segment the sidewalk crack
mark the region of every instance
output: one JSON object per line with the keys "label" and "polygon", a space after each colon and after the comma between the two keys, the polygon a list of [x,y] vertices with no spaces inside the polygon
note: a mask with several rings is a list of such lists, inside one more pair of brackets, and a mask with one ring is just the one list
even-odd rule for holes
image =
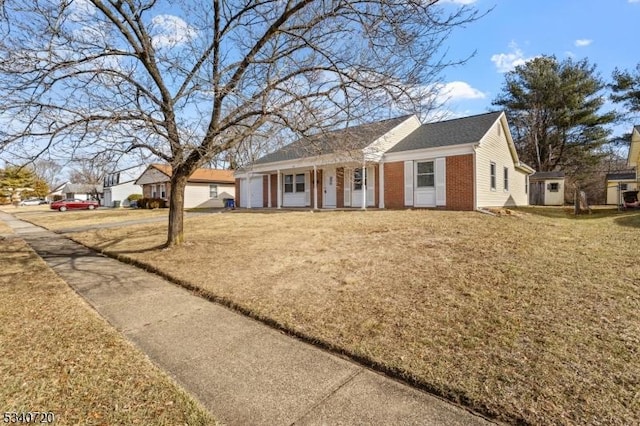
{"label": "sidewalk crack", "polygon": [[315,404],[314,404],[307,410],[289,425],[292,426],[296,425],[299,421],[305,417],[321,405],[345,386],[354,380],[356,376],[360,375],[365,369],[360,367],[349,376],[341,383],[331,390],[322,398]]}

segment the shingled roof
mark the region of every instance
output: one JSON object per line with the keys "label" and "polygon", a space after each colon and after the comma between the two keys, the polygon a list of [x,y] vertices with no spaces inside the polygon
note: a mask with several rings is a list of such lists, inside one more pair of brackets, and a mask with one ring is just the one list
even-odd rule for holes
{"label": "shingled roof", "polygon": [[565,177],[565,173],[562,171],[547,171],[543,172],[537,172],[530,176],[530,180],[534,180],[555,179],[560,179]]}
{"label": "shingled roof", "polygon": [[302,138],[286,146],[255,161],[254,164],[263,164],[291,160],[354,150],[363,149],[378,139],[409,118],[412,115],[407,115],[372,123],[369,123],[347,128],[318,134]]}
{"label": "shingled roof", "polygon": [[614,172],[606,174],[606,180],[634,180],[636,179],[636,175],[635,171],[623,171],[619,172]]}
{"label": "shingled roof", "polygon": [[[232,170],[206,169],[198,169],[188,178],[188,182],[198,183],[196,182],[205,183],[209,182],[228,183],[234,183],[235,181]],[[172,168],[170,165],[162,164],[151,164],[150,166],[160,171],[169,177],[172,175]]]}
{"label": "shingled roof", "polygon": [[429,148],[448,146],[479,142],[503,112],[498,111],[467,117],[454,119],[433,123],[424,124],[410,134],[387,152],[398,152]]}

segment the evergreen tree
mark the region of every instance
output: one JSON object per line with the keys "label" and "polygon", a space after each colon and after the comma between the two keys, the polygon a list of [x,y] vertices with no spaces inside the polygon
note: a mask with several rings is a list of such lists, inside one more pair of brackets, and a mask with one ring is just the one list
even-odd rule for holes
{"label": "evergreen tree", "polygon": [[544,56],[533,59],[506,74],[502,92],[492,103],[505,108],[510,124],[515,143],[522,160],[540,171],[562,170],[571,175],[578,177],[589,172],[590,168],[597,163],[599,156],[595,151],[606,142],[609,131],[606,126],[617,118],[613,112],[600,112],[605,100],[603,92],[605,85],[596,73],[595,66],[590,64],[587,60],[575,61],[567,59],[560,62],[554,56]]}
{"label": "evergreen tree", "polygon": [[640,113],[640,63],[636,66],[635,73],[627,71],[622,71],[615,69],[613,73],[613,83],[609,86],[613,92],[611,98],[614,102],[621,103],[628,109],[630,113]]}

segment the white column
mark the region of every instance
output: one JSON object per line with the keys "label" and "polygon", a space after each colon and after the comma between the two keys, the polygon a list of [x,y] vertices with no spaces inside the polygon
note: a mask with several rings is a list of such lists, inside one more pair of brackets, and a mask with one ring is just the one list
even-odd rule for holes
{"label": "white column", "polygon": [[314,195],[313,204],[313,208],[314,210],[318,208],[318,192],[317,171],[317,167],[315,164],[313,167],[313,174],[314,192],[313,197]]}
{"label": "white column", "polygon": [[280,209],[282,205],[282,179],[280,170],[277,170],[277,208]]}
{"label": "white column", "polygon": [[268,174],[267,177],[268,188],[267,199],[267,207],[270,208],[272,207],[271,192],[271,181],[270,174]]}
{"label": "white column", "polygon": [[251,173],[248,173],[247,176],[247,190],[245,191],[247,194],[247,208],[250,209],[251,207]]}
{"label": "white column", "polygon": [[366,205],[367,199],[366,192],[367,194],[366,177],[367,179],[366,170],[366,162],[364,161],[363,160],[361,177],[362,179],[362,209],[366,211]]}
{"label": "white column", "polygon": [[378,187],[379,193],[379,208],[385,208],[384,203],[384,163],[385,162],[381,161],[378,168],[379,172],[379,189]]}

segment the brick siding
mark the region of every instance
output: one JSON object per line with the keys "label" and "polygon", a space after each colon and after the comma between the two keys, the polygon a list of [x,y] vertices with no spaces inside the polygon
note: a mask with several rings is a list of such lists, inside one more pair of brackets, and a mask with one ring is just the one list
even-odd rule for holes
{"label": "brick siding", "polygon": [[449,210],[474,210],[474,163],[472,154],[467,155],[451,156],[446,158],[446,208]]}
{"label": "brick siding", "polygon": [[384,190],[385,208],[394,209],[404,208],[404,162],[398,162],[384,163]]}

